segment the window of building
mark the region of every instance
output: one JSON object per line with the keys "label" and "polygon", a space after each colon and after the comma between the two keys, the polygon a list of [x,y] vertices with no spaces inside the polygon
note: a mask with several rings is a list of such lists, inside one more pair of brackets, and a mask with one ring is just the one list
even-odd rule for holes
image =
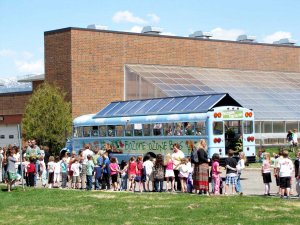
{"label": "window of building", "polygon": [[273,133],[285,133],[285,123],[283,122],[273,121]]}
{"label": "window of building", "polygon": [[14,135],[9,135],[9,139],[14,139]]}
{"label": "window of building", "polygon": [[263,124],[263,133],[272,133],[272,122],[270,121],[266,121],[262,122]]}
{"label": "window of building", "polygon": [[286,134],[289,130],[292,130],[297,129],[298,131],[298,122],[296,121],[287,121],[286,124],[286,132],[285,130]]}
{"label": "window of building", "polygon": [[5,135],[0,135],[0,139],[5,139]]}

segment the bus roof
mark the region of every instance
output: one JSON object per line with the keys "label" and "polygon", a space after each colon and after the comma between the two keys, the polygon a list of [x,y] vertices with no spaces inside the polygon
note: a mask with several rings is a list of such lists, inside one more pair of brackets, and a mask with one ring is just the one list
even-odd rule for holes
{"label": "bus roof", "polygon": [[195,95],[189,96],[167,97],[163,98],[141,99],[132,100],[124,101],[118,101],[112,102],[96,114],[93,118],[104,118],[121,117],[136,116],[159,115],[177,114],[198,113],[205,113],[209,111],[214,107],[227,106],[232,106],[241,107],[243,106],[234,99],[227,93],[212,93],[214,94]]}

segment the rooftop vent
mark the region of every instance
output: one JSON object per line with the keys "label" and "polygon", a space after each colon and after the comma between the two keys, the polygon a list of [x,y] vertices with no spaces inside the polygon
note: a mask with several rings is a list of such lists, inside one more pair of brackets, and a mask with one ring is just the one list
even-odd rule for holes
{"label": "rooftop vent", "polygon": [[107,26],[92,24],[90,25],[88,25],[87,28],[90,29],[105,30],[109,29],[108,28]]}
{"label": "rooftop vent", "polygon": [[250,36],[243,34],[245,35],[239,35],[237,39],[238,42],[256,42],[256,36]]}
{"label": "rooftop vent", "polygon": [[210,39],[208,38],[212,37],[212,33],[208,32],[196,31],[195,32],[189,35],[189,37],[195,38],[206,39]]}
{"label": "rooftop vent", "polygon": [[156,35],[160,34],[163,30],[162,28],[149,26],[146,26],[142,29],[141,33],[148,34],[156,34]]}
{"label": "rooftop vent", "polygon": [[288,38],[282,38],[284,39],[280,39],[279,41],[274,41],[273,44],[281,45],[285,45],[294,46],[295,45],[295,41]]}

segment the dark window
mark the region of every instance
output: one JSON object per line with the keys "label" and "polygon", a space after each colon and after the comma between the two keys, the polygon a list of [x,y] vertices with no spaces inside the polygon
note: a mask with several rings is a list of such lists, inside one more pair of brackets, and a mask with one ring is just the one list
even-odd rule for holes
{"label": "dark window", "polygon": [[9,139],[14,139],[14,135],[9,135]]}
{"label": "dark window", "polygon": [[5,135],[0,135],[0,139],[5,139]]}

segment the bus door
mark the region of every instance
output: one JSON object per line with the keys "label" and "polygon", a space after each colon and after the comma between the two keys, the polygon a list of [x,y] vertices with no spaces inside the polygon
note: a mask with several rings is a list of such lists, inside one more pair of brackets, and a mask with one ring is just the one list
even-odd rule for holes
{"label": "bus door", "polygon": [[229,121],[224,121],[225,135],[225,152],[227,156],[229,149],[231,149],[236,153],[243,151],[243,146],[242,127],[242,121],[238,120],[227,120]]}

